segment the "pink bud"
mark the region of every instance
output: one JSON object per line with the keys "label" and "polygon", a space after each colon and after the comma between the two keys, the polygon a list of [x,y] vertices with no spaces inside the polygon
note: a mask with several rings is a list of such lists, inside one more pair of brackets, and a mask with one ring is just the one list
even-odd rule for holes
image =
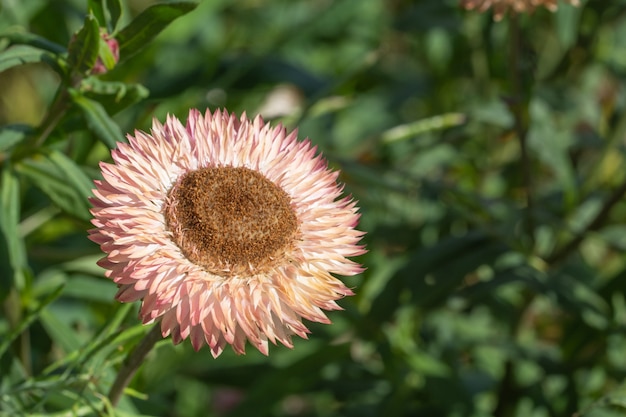
{"label": "pink bud", "polygon": [[103,52],[101,51],[94,66],[91,71],[92,74],[102,74],[113,68],[113,67],[119,60],[119,46],[118,41],[114,38],[110,38],[108,34],[102,31],[100,36],[105,42],[112,57],[114,61],[108,68],[103,59]]}

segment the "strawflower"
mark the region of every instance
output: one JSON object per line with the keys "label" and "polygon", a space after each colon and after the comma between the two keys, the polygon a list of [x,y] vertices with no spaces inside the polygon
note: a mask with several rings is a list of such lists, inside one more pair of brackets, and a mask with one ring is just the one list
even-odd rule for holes
{"label": "strawflower", "polygon": [[268,341],[292,347],[291,335],[307,338],[309,331],[302,320],[330,323],[323,310],[341,309],[335,301],[354,292],[332,274],[350,276],[362,272],[362,266],[347,258],[363,254],[366,250],[358,243],[364,233],[355,229],[359,216],[355,202],[348,196],[341,197],[343,187],[337,183],[338,172],[332,171],[308,140],[297,141],[296,131],[288,134],[283,126],[271,127],[258,116],[253,120],[218,111],[214,113],[191,110],[185,124],[170,115],[163,125],[155,120],[149,133],[137,131],[112,152],[113,163],[101,163],[103,180],[95,182],[90,237],[107,255],[99,263],[119,288],[116,298],[123,302],[141,301],[140,316],[144,324],[159,322],[163,337],[170,335],[176,344],[189,337],[196,351],[206,344],[216,358],[228,344],[239,354],[244,353],[246,341],[268,355]]}

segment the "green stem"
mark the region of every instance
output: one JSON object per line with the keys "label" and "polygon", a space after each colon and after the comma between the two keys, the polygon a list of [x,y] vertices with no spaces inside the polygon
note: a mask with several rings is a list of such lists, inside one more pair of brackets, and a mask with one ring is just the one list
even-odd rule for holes
{"label": "green stem", "polygon": [[45,118],[40,126],[38,134],[33,141],[32,146],[34,149],[38,148],[42,145],[52,132],[62,118],[69,105],[67,99],[69,96],[67,91],[66,84],[60,85],[54,100]]}
{"label": "green stem", "polygon": [[[9,325],[10,330],[18,327],[23,318],[21,302],[18,291],[15,287],[11,289],[2,306]],[[24,370],[28,375],[32,375],[32,365],[30,347],[30,334],[28,329],[24,329],[14,343],[14,347],[22,364]]]}
{"label": "green stem", "polygon": [[510,17],[509,56],[509,64],[510,84],[512,92],[512,98],[513,102],[511,108],[514,118],[514,129],[519,142],[520,150],[520,161],[524,193],[526,202],[525,217],[525,228],[528,236],[533,245],[535,240],[534,235],[535,228],[534,215],[533,183],[531,161],[528,149],[527,135],[528,131],[526,115],[528,111],[527,106],[527,95],[524,90],[522,70],[520,63],[521,45],[519,18],[517,14],[512,13]]}
{"label": "green stem", "polygon": [[139,343],[130,353],[123,363],[109,392],[108,397],[112,405],[116,406],[121,398],[124,390],[131,381],[136,372],[156,343],[163,338],[159,323],[149,331]]}
{"label": "green stem", "polygon": [[[530,87],[523,84],[523,69],[520,64],[521,44],[519,17],[516,13],[511,13],[509,17],[509,65],[510,85],[512,97],[510,107],[514,120],[514,129],[519,142],[520,152],[520,161],[525,202],[526,206],[524,212],[525,231],[530,240],[531,246],[534,247],[535,237],[533,186],[531,160],[528,149],[527,137],[528,127],[527,123],[528,103],[528,93],[524,90]],[[511,415],[511,404],[515,404],[519,395],[515,380],[515,365],[513,359],[508,359],[505,364],[505,370],[498,389],[498,400],[492,413],[493,417],[502,417]],[[524,301],[519,310],[519,314],[512,326],[511,336],[514,340],[518,339],[525,322],[524,319],[532,307],[532,303],[534,299],[534,293],[529,291],[524,294]]]}

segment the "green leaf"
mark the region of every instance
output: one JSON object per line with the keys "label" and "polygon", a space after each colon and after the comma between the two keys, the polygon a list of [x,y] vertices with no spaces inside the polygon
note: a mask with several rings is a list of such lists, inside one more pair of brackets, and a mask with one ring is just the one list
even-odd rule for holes
{"label": "green leaf", "polygon": [[[422,275],[418,273],[411,277],[410,269],[403,271],[408,279],[405,286],[412,289],[412,301],[425,308],[433,308],[442,303],[458,288],[463,280],[480,266],[493,264],[498,257],[507,251],[507,247],[500,242],[487,239],[479,243],[475,241],[471,235],[469,239],[461,238],[457,241],[462,245],[463,250],[450,253],[450,257],[440,263],[431,265],[430,269]],[[440,253],[430,252],[436,258]],[[452,258],[455,262],[449,262]]]}
{"label": "green leaf", "polygon": [[11,45],[26,45],[57,54],[68,52],[65,47],[56,43],[52,42],[45,38],[32,33],[13,31],[0,33],[0,39],[7,39]]}
{"label": "green leaf", "polygon": [[562,126],[556,122],[557,118],[549,103],[544,100],[537,98],[531,102],[529,111],[532,122],[528,132],[528,147],[536,153],[538,160],[544,163],[547,168],[553,171],[562,188],[564,205],[569,208],[573,208],[580,198],[575,170],[570,153],[575,144],[571,131],[564,130]]}
{"label": "green leaf", "polygon": [[122,13],[122,8],[120,0],[105,0],[105,6],[108,11],[110,16],[109,25],[110,33],[114,33]]}
{"label": "green leaf", "polygon": [[58,313],[46,309],[41,312],[40,317],[41,323],[52,340],[63,349],[66,353],[73,352],[81,347],[82,343],[76,333],[66,322],[66,321],[60,318]]}
{"label": "green leaf", "polygon": [[0,127],[0,153],[10,149],[15,145],[19,143],[35,131],[30,126],[23,124],[11,124]]}
{"label": "green leaf", "polygon": [[83,74],[88,72],[94,65],[98,57],[100,37],[98,23],[96,19],[93,15],[86,15],[84,24],[78,32],[74,34],[68,49],[68,64],[71,70],[77,73]]}
{"label": "green leaf", "polygon": [[[67,355],[53,363],[44,370],[42,374],[51,374],[59,369],[85,362],[100,351],[112,346],[115,350],[121,344],[132,338],[127,337],[119,341],[120,335],[129,331],[127,330],[120,334],[120,327],[125,319],[133,309],[134,305],[130,303],[118,303],[115,314],[109,318],[104,326],[92,340],[84,347]],[[141,334],[140,330],[144,325],[133,326],[130,330],[135,329],[133,337],[137,334]]]}
{"label": "green leaf", "polygon": [[76,298],[92,302],[110,303],[114,298],[117,290],[117,286],[113,284],[110,280],[106,280],[102,278],[96,278],[91,276],[80,274],[74,274],[68,280],[68,285],[65,287],[64,296]]}
{"label": "green leaf", "polygon": [[104,81],[97,77],[91,77],[84,79],[81,85],[81,92],[87,97],[101,104],[109,114],[114,114],[144,99],[149,96],[149,91],[141,85],[137,84],[127,84],[115,81]]}
{"label": "green leaf", "polygon": [[73,100],[81,110],[86,121],[88,128],[92,132],[106,145],[111,149],[115,147],[117,142],[124,140],[124,136],[118,126],[111,118],[105,109],[101,104],[82,95],[76,91],[71,91]]}
{"label": "green leaf", "polygon": [[440,115],[434,116],[406,124],[396,126],[393,128],[388,130],[381,135],[382,142],[389,143],[411,139],[419,135],[433,131],[446,129],[460,125],[466,122],[466,115],[461,113],[447,113]]}
{"label": "green leaf", "polygon": [[25,45],[18,45],[9,48],[1,53],[0,54],[0,72],[1,72],[13,67],[30,63],[37,63],[44,62],[49,64],[56,69],[58,69],[58,65],[56,63],[54,55],[40,49]]}
{"label": "green leaf", "polygon": [[47,306],[61,295],[63,289],[63,285],[61,285],[44,298],[39,301],[38,305],[32,312],[28,313],[12,331],[10,334],[5,336],[0,344],[0,358],[4,354],[12,342],[21,335],[23,331],[29,327],[31,323],[41,316],[46,306]]}
{"label": "green leaf", "polygon": [[108,44],[106,40],[100,37],[99,46],[99,51],[98,55],[107,71],[108,71],[114,68],[116,64],[116,59]]}
{"label": "green leaf", "polygon": [[104,27],[106,23],[105,13],[102,0],[88,0],[88,10],[90,14],[94,16],[98,20],[99,26]]}
{"label": "green leaf", "polygon": [[37,155],[31,158],[24,159],[18,167],[19,172],[26,176],[56,204],[65,211],[85,220],[90,219],[88,199],[93,185],[91,181],[73,161],[57,150]]}
{"label": "green leaf", "polygon": [[109,34],[114,32],[122,12],[122,8],[120,0],[88,0],[88,9],[97,19],[101,27],[106,27]]}
{"label": "green leaf", "polygon": [[480,231],[473,231],[461,237],[451,237],[442,240],[435,245],[430,247],[420,248],[411,254],[409,259],[405,266],[397,271],[374,301],[371,310],[376,319],[383,319],[393,314],[398,305],[400,297],[407,289],[411,290],[412,301],[424,308],[431,308],[444,301],[457,287],[467,274],[472,272],[482,264],[493,263],[496,258],[507,250],[504,245],[491,239]]}
{"label": "green leaf", "polygon": [[[301,393],[313,389],[316,383],[315,378],[303,378],[299,375],[312,375],[319,371],[321,367],[329,363],[340,363],[349,357],[350,344],[345,343],[337,345],[330,345],[281,369],[276,369],[258,377],[258,382],[247,391],[246,396],[229,415],[234,417],[256,415],[269,415],[271,408],[289,393]],[[280,392],[272,388],[277,386],[284,387]]]}
{"label": "green leaf", "polygon": [[154,38],[173,21],[177,18],[195,9],[198,4],[189,2],[178,2],[180,3],[157,4],[149,7],[140,14],[127,26],[120,31],[117,37],[120,49],[120,61],[126,60],[144,48]]}
{"label": "green leaf", "polygon": [[92,255],[88,255],[77,258],[72,259],[72,260],[59,265],[63,270],[68,272],[84,274],[96,276],[102,276],[103,271],[101,267],[97,265],[98,260],[102,259],[102,255],[99,251],[97,254]]}
{"label": "green leaf", "polygon": [[26,259],[24,243],[19,233],[18,227],[20,219],[20,191],[18,179],[9,164],[5,165],[1,175],[0,190],[0,300],[4,300],[13,286],[18,274],[26,267]]}

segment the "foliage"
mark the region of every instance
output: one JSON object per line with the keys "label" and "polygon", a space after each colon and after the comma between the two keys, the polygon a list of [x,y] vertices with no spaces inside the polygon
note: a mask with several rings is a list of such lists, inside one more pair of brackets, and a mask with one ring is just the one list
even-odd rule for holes
{"label": "foliage", "polygon": [[[325,416],[617,416],[626,413],[626,336],[625,143],[626,29],[625,2],[584,1],[580,8],[562,4],[555,14],[539,8],[531,15],[510,15],[495,23],[490,15],[460,9],[458,1],[382,0],[256,0],[152,3],[138,0],[40,1],[0,2],[0,304],[0,415]],[[252,350],[243,357],[227,352],[214,361],[206,351],[194,352],[189,343],[160,342],[143,365],[116,409],[105,398],[122,361],[149,330],[137,322],[136,307],[113,300],[116,288],[96,264],[102,253],[86,237],[90,217],[88,198],[101,161],[132,129],[148,129],[152,117],[185,116],[190,106],[261,114],[309,136],[337,169],[360,205],[369,253],[358,260],[369,268],[361,276],[347,280],[358,294],[340,302],[345,311],[331,314],[332,326],[311,325],[311,341],[297,341],[294,350],[276,346],[267,358]],[[112,38],[119,42],[119,61],[105,40]]]}

